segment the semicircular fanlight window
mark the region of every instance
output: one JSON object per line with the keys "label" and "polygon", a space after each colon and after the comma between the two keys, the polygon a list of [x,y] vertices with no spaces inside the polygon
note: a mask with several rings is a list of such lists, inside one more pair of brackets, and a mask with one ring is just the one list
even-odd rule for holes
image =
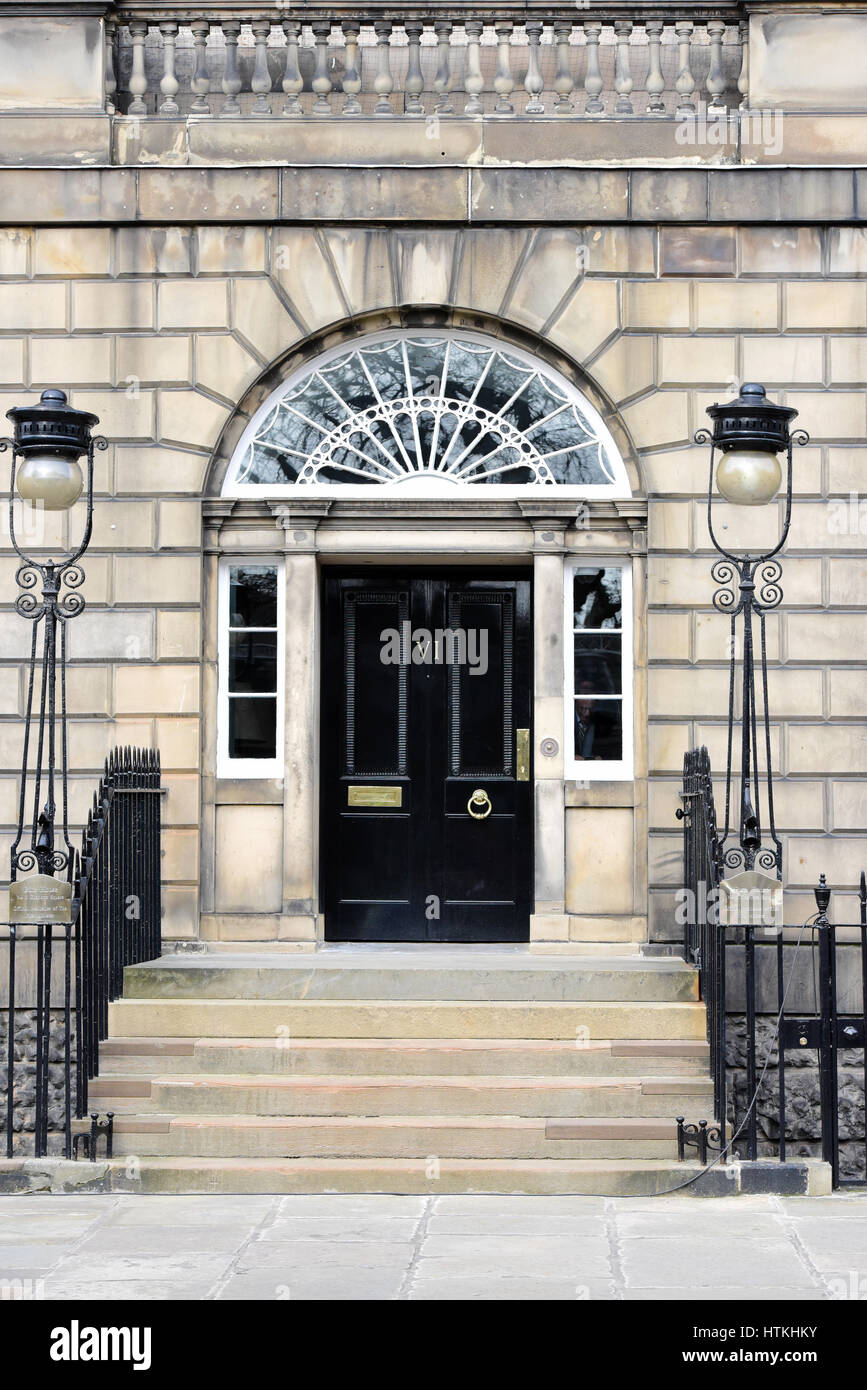
{"label": "semicircular fanlight window", "polygon": [[419,331],[366,338],[326,355],[285,382],[256,414],[240,442],[227,486],[384,485],[442,490],[461,485],[559,485],[612,488],[628,493],[623,467],[606,427],[590,404],[562,377],[529,356],[480,336]]}

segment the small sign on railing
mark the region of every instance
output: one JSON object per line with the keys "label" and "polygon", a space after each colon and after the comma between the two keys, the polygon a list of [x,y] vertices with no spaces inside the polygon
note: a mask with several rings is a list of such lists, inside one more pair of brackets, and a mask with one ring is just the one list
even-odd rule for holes
{"label": "small sign on railing", "polygon": [[9,891],[9,919],[12,924],[41,925],[56,925],[69,923],[71,919],[72,885],[68,881],[44,874],[34,874],[11,883]]}
{"label": "small sign on railing", "polygon": [[779,932],[783,925],[783,884],[774,876],[758,870],[747,870],[721,880],[719,884],[719,919],[721,924],[732,927],[757,927]]}

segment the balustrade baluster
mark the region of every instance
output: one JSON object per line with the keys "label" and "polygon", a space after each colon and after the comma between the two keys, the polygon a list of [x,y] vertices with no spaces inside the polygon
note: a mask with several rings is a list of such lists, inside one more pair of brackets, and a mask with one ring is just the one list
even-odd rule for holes
{"label": "balustrade baluster", "polygon": [[328,99],[332,88],[332,83],[328,75],[328,47],[331,31],[330,21],[312,23],[315,46],[315,68],[311,86],[316,96],[311,112],[316,116],[331,116],[331,106]]}
{"label": "balustrade baluster", "polygon": [[572,72],[570,46],[571,22],[557,22],[553,29],[557,58],[556,72],[553,86],[557,96],[554,112],[557,116],[570,116],[574,109],[571,97],[575,84]]}
{"label": "balustrade baluster", "polygon": [[647,112],[654,114],[665,113],[665,105],[663,99],[665,84],[661,66],[661,40],[664,24],[661,19],[648,19],[645,23],[645,31],[647,36],[649,53],[649,65],[646,86],[648,97]]}
{"label": "balustrade baluster", "polygon": [[252,108],[251,115],[255,117],[268,117],[272,114],[270,97],[271,89],[271,78],[268,66],[267,47],[271,26],[270,20],[260,16],[251,20],[251,28],[254,36],[255,46],[254,66],[251,81],[251,90],[256,96],[256,101]]}
{"label": "balustrade baluster", "polygon": [[378,70],[373,84],[378,100],[374,107],[374,115],[389,116],[395,114],[389,97],[395,86],[390,65],[390,44],[392,25],[390,21],[376,21],[374,26],[377,42]]}
{"label": "balustrade baluster", "polygon": [[210,114],[210,107],[208,97],[210,90],[210,79],[207,68],[206,53],[207,41],[210,29],[209,21],[195,20],[190,25],[194,38],[195,60],[194,72],[191,81],[191,88],[195,98],[190,107],[191,114]]}
{"label": "balustrade baluster", "polygon": [[345,99],[342,108],[342,114],[352,116],[360,114],[362,109],[357,97],[361,87],[361,80],[359,64],[359,45],[360,23],[355,20],[343,21],[341,26],[345,42],[345,63],[342,87]]}
{"label": "balustrade baluster", "polygon": [[525,114],[544,114],[544,103],[539,99],[544,86],[540,64],[539,47],[543,26],[540,21],[529,21],[524,25],[528,40],[529,51],[527,72],[524,83],[529,99],[525,108]]}
{"label": "balustrade baluster", "polygon": [[513,30],[513,23],[509,21],[499,21],[495,26],[498,44],[498,65],[493,85],[498,97],[494,110],[500,114],[513,114],[515,109],[510,97],[516,85],[511,70],[511,38]]}
{"label": "balustrade baluster", "polygon": [[159,108],[159,114],[166,116],[173,116],[179,114],[179,107],[175,98],[180,85],[175,73],[176,50],[175,44],[179,26],[175,21],[163,21],[158,25],[163,38],[163,75],[160,82],[160,89],[164,98]]}
{"label": "balustrade baluster", "polygon": [[466,62],[464,78],[464,88],[467,98],[464,105],[464,114],[481,114],[484,108],[481,97],[484,87],[484,80],[481,69],[480,50],[480,43],[483,26],[482,21],[468,20],[463,23],[467,41]]}
{"label": "balustrade baluster", "polygon": [[108,18],[105,22],[105,93],[106,99],[105,108],[108,113],[114,113],[116,109],[115,98],[117,90],[117,80],[115,68],[115,39],[118,29],[118,21]]}
{"label": "balustrade baluster", "polygon": [[283,19],[282,25],[286,38],[286,55],[282,88],[287,97],[282,114],[288,116],[299,116],[304,113],[298,96],[303,88],[303,78],[300,72],[298,46],[300,24]]}
{"label": "balustrade baluster", "polygon": [[601,114],[604,110],[603,102],[599,99],[603,84],[599,60],[599,46],[602,24],[595,22],[584,22],[583,27],[587,50],[587,64],[584,83],[584,88],[587,98],[584,112],[589,115]]}
{"label": "balustrade baluster", "polygon": [[748,21],[740,21],[739,26],[739,34],[742,55],[740,71],[737,84],[738,90],[741,96],[740,109],[745,110],[749,109],[749,26]]}
{"label": "balustrade baluster", "polygon": [[132,98],[128,110],[129,115],[144,115],[148,111],[143,97],[147,94],[147,80],[145,68],[145,44],[149,26],[147,21],[133,20],[128,24],[132,43],[132,64],[129,88]]}
{"label": "balustrade baluster", "polygon": [[241,108],[237,98],[242,86],[238,62],[238,43],[241,30],[241,23],[237,21],[221,21],[221,27],[225,43],[225,66],[221,86],[226,98],[220,113],[220,117],[233,117],[241,114]]}
{"label": "balustrade baluster", "polygon": [[690,44],[694,26],[691,21],[678,20],[675,25],[679,51],[679,66],[675,84],[679,99],[677,107],[677,112],[692,113],[696,109],[692,97],[696,84],[691,69],[691,55]]}
{"label": "balustrade baluster", "polygon": [[710,65],[706,85],[710,97],[709,110],[718,111],[725,109],[725,104],[721,99],[726,87],[726,83],[722,60],[722,46],[725,29],[725,23],[721,21],[708,21],[706,26],[710,51]]}
{"label": "balustrade baluster", "polygon": [[437,21],[434,26],[437,37],[438,63],[433,85],[436,96],[434,110],[436,114],[452,114],[455,108],[450,95],[453,83],[451,38],[452,24],[448,21]]}
{"label": "balustrade baluster", "polygon": [[631,21],[617,20],[614,26],[616,38],[616,51],[614,84],[618,97],[615,107],[615,114],[633,114],[633,107],[630,97],[633,87],[630,64],[630,38],[633,26]]}
{"label": "balustrade baluster", "polygon": [[421,68],[420,49],[423,24],[421,20],[411,19],[403,22],[408,41],[408,65],[405,83],[405,97],[404,108],[405,114],[415,116],[424,115],[424,107],[420,98],[425,85]]}

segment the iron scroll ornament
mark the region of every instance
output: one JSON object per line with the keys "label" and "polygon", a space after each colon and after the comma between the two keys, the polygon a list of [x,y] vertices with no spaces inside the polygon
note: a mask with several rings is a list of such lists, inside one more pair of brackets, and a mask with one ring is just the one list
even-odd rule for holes
{"label": "iron scroll ornament", "polygon": [[[710,445],[707,504],[708,533],[719,558],[712,564],[711,575],[716,586],[712,599],[715,609],[730,617],[729,658],[730,663],[724,824],[719,840],[720,864],[730,870],[758,868],[782,876],[782,843],[776,831],[774,806],[768,692],[766,616],[783,602],[782,567],[777,557],[789,535],[792,509],[793,445],[804,446],[810,441],[806,429],[785,430],[786,464],[785,512],[780,535],[773,546],[761,552],[739,554],[720,543],[714,528],[713,513],[716,437],[709,429],[701,428],[693,435],[696,445]],[[742,629],[740,805],[737,844],[727,844],[732,832],[732,762],[735,715],[736,670],[738,661],[738,619]],[[765,786],[767,806],[767,844],[762,826],[761,784]],[[761,777],[759,766],[759,722],[761,729],[765,767]],[[756,696],[756,674],[760,682],[762,710],[758,712]],[[753,619],[758,624],[758,655],[755,648]]]}
{"label": "iron scroll ornament", "polygon": [[[8,517],[10,540],[20,562],[15,577],[19,592],[14,603],[17,614],[32,623],[24,722],[24,743],[16,831],[10,853],[10,881],[15,882],[20,871],[72,877],[74,853],[68,831],[66,644],[66,623],[84,612],[85,600],[80,591],[86,575],[79,562],[92,537],[94,453],[108,449],[108,439],[94,435],[87,440],[86,517],[81,541],[64,560],[41,559],[22,548],[15,527],[16,477],[19,459],[14,439],[0,437],[0,453],[11,451]],[[36,738],[32,815],[28,815],[26,803],[31,744],[35,725]],[[60,833],[63,848],[55,846],[58,733],[60,746]],[[36,669],[41,664],[38,713],[34,716],[34,697],[37,692]],[[29,826],[29,845],[20,848],[25,836],[25,820]],[[37,649],[40,624],[42,628],[41,654]],[[60,674],[58,704],[58,665]]]}

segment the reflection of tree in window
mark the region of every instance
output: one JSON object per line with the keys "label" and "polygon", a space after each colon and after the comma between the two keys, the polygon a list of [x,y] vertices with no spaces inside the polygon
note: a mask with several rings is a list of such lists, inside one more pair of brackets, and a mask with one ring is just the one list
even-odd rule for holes
{"label": "reflection of tree in window", "polygon": [[620,568],[600,568],[596,569],[579,569],[574,572],[574,626],[576,631],[581,629],[616,628],[621,627],[622,577]]}
{"label": "reflection of tree in window", "polygon": [[620,761],[623,756],[622,697],[622,575],[620,568],[590,567],[575,569],[573,579],[574,681],[575,701],[574,728],[574,756],[577,761],[601,760]]}

